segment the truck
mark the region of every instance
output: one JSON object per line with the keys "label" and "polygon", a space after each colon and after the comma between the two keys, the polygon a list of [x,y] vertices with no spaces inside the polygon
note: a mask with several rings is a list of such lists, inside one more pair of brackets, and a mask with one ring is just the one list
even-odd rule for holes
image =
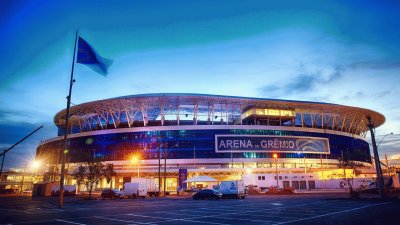
{"label": "truck", "polygon": [[247,194],[247,192],[245,188],[244,181],[242,180],[236,180],[234,181],[221,181],[219,185],[217,185],[216,190],[220,191],[222,194],[222,198],[239,198],[244,199]]}
{"label": "truck", "polygon": [[135,198],[140,197],[145,198],[147,194],[147,188],[146,183],[142,182],[132,182],[128,183],[125,183],[123,189],[123,195],[129,198]]}
{"label": "truck", "polygon": [[151,197],[151,196],[155,196],[159,194],[158,185],[156,183],[154,178],[143,178],[131,177],[131,182],[145,183],[146,185],[147,190],[147,194]]}

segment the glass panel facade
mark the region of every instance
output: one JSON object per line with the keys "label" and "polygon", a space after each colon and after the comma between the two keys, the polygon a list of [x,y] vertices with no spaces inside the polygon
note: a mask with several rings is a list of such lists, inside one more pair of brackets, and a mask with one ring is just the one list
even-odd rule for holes
{"label": "glass panel facade", "polygon": [[[85,157],[94,156],[106,161],[123,160],[127,160],[133,154],[140,154],[142,159],[158,159],[159,150],[162,159],[165,155],[168,159],[217,158],[272,158],[272,153],[257,153],[253,152],[237,153],[215,153],[215,134],[222,134],[270,135],[285,136],[296,136],[319,137],[328,138],[330,147],[331,154],[327,155],[314,154],[278,153],[278,158],[320,158],[337,159],[341,156],[342,152],[349,152],[358,151],[361,153],[356,160],[366,162],[370,162],[369,144],[365,141],[345,136],[322,133],[315,133],[299,131],[266,130],[242,129],[223,129],[201,130],[183,130],[149,131],[107,134],[70,138],[69,162],[80,162],[85,160]],[[62,147],[62,141],[53,141],[39,146],[37,150],[37,156],[48,160],[45,160],[52,163],[57,163],[59,153]]]}

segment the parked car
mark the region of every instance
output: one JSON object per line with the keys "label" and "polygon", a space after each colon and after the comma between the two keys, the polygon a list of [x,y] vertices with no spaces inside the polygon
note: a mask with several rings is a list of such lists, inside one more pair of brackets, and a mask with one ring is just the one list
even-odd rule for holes
{"label": "parked car", "polygon": [[113,199],[118,198],[122,199],[124,198],[124,194],[117,189],[104,189],[101,194],[101,198],[103,199],[108,198]]}
{"label": "parked car", "polygon": [[194,200],[203,199],[207,199],[211,200],[213,199],[218,200],[222,198],[222,193],[218,191],[211,189],[204,189],[196,193],[192,196]]}

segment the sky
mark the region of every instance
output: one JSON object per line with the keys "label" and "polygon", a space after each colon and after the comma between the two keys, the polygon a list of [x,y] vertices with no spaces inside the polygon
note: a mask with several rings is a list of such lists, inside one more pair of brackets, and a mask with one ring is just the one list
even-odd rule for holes
{"label": "sky", "polygon": [[7,148],[41,125],[42,129],[8,153],[5,162],[6,168],[20,166],[34,157],[36,148],[40,141],[57,136],[57,130],[53,122],[54,114],[65,108],[76,31],[103,56],[113,60],[107,77],[100,76],[85,65],[77,64],[74,72],[76,81],[72,97],[73,104],[127,95],[150,93],[197,93],[326,102],[371,109],[386,116],[385,124],[376,129],[377,141],[385,137],[379,147],[380,153],[400,157],[400,112],[399,108],[400,86],[400,3],[396,1],[328,1],[244,1],[133,1],[101,1],[58,1],[14,0],[0,2],[0,148]]}

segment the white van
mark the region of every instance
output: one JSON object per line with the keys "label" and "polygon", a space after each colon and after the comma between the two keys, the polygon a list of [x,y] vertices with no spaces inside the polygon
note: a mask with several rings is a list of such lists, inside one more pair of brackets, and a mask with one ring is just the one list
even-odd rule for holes
{"label": "white van", "polygon": [[131,180],[132,183],[145,183],[147,188],[147,193],[151,198],[151,196],[155,196],[159,193],[158,186],[156,183],[154,178],[142,178],[132,177]]}
{"label": "white van", "polygon": [[135,198],[140,197],[145,198],[147,194],[147,190],[146,183],[138,182],[134,182],[130,183],[125,183],[124,186],[123,191],[124,195],[128,197],[129,198]]}
{"label": "white van", "polygon": [[244,199],[247,194],[247,192],[245,188],[244,181],[242,180],[238,180],[234,181],[221,181],[221,182],[216,188],[216,190],[220,191],[222,193],[222,197],[225,198],[239,198]]}

